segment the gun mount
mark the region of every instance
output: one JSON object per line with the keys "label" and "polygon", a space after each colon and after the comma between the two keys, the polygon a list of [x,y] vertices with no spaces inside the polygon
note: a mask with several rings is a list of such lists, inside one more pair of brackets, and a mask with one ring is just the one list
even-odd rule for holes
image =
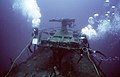
{"label": "gun mount", "polygon": [[74,26],[75,19],[53,19],[49,21],[52,22],[61,22],[62,26],[61,27],[61,32],[64,33],[68,33],[67,26],[72,27],[73,24]]}

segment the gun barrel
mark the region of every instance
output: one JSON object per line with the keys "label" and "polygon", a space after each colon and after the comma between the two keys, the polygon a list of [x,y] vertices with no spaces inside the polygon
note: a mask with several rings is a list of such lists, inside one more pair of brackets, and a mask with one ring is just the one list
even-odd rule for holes
{"label": "gun barrel", "polygon": [[51,19],[53,20],[48,20],[51,22],[75,22],[75,19]]}

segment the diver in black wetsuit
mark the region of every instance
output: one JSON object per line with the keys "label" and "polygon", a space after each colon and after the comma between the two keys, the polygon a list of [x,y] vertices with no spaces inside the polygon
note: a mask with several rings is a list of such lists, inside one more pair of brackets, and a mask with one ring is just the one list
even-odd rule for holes
{"label": "diver in black wetsuit", "polygon": [[[39,32],[38,28],[34,28],[33,31],[32,36],[33,38],[29,46],[28,47],[29,50],[32,54],[34,52],[35,54],[36,46],[37,46],[37,42],[34,43],[35,38],[37,41],[37,39]],[[33,51],[31,48],[32,45],[34,45],[33,47]]]}
{"label": "diver in black wetsuit", "polygon": [[89,43],[86,35],[85,34],[81,34],[80,37],[81,41],[82,39],[81,46],[82,44],[84,48],[85,47],[89,48]]}

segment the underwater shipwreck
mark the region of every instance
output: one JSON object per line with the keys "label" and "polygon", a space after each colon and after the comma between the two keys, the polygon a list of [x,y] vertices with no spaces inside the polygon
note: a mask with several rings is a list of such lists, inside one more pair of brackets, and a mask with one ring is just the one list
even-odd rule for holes
{"label": "underwater shipwreck", "polygon": [[[86,35],[83,34],[78,31],[75,31],[70,28],[74,26],[75,19],[53,19],[49,21],[52,22],[57,22],[61,23],[61,27],[41,30],[38,30],[38,28],[34,28],[33,33],[33,40],[29,42],[28,46],[27,47],[31,53],[34,53],[24,62],[22,62],[22,63],[11,68],[7,74],[6,77],[106,77],[106,76],[103,72],[99,66],[101,62],[102,61],[99,61],[99,65],[95,60],[92,54],[100,54],[104,57],[107,57],[99,51],[92,50],[89,45],[88,39],[87,39]],[[42,36],[45,34],[49,35],[46,37]],[[36,39],[39,38],[38,40]]]}
{"label": "underwater shipwreck", "polygon": [[[37,4],[37,11],[35,8],[31,8],[36,10],[32,13],[30,13],[30,15],[34,15],[30,17],[29,16],[29,12],[27,16],[32,19],[32,24],[33,28],[32,37],[31,39],[25,47],[17,57],[11,62],[11,66],[9,70],[7,72],[5,76],[6,77],[107,77],[105,73],[103,71],[100,66],[103,60],[107,59],[106,55],[103,53],[101,51],[92,49],[90,44],[89,41],[90,38],[96,36],[101,38],[106,33],[112,31],[120,30],[118,27],[120,22],[120,18],[118,18],[120,15],[120,9],[118,5],[116,6],[111,6],[109,0],[105,0],[105,11],[100,16],[98,13],[94,14],[94,16],[88,18],[88,24],[85,28],[77,30],[74,29],[75,23],[75,19],[70,18],[52,19],[48,22],[53,24],[56,23],[60,23],[61,25],[57,27],[47,28],[43,29],[39,29],[39,25],[41,21],[40,18],[41,18],[41,14],[39,10]],[[30,57],[25,61],[19,64],[15,64],[18,59],[23,53],[23,52],[27,50],[31,53]],[[16,7],[23,5],[24,4],[14,5],[15,10],[21,10],[21,9]],[[98,55],[101,56],[101,59],[96,58],[94,55]],[[99,31],[97,31],[91,26],[96,25],[98,26],[94,28]],[[30,10],[27,10],[31,12],[32,11],[29,7]],[[101,37],[99,36],[101,33]],[[36,0],[35,0],[35,4],[36,2]],[[23,10],[25,10],[26,9],[22,9]],[[89,40],[88,38],[89,36]]]}

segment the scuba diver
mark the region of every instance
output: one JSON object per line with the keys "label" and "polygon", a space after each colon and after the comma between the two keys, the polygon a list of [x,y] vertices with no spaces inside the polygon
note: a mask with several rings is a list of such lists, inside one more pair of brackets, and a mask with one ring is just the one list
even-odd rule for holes
{"label": "scuba diver", "polygon": [[[81,34],[80,37],[81,43],[80,43],[82,46],[82,51],[81,49],[82,53],[81,51],[80,55],[81,56],[78,61],[79,64],[79,62],[82,58],[83,56],[83,52],[89,52],[91,54],[96,54],[97,53],[101,55],[105,58],[106,58],[106,55],[99,51],[92,50],[90,47],[87,36],[85,34]],[[100,66],[101,61],[99,64]]]}
{"label": "scuba diver", "polygon": [[85,34],[81,34],[80,36],[81,42],[82,40],[81,46],[82,44],[84,48],[85,47],[89,48],[89,43],[86,35]]}
{"label": "scuba diver", "polygon": [[[32,34],[32,40],[29,46],[28,47],[29,50],[32,54],[34,52],[35,53],[38,42],[38,36],[39,32],[38,28],[34,28]],[[33,51],[31,47],[31,46],[33,45]]]}

